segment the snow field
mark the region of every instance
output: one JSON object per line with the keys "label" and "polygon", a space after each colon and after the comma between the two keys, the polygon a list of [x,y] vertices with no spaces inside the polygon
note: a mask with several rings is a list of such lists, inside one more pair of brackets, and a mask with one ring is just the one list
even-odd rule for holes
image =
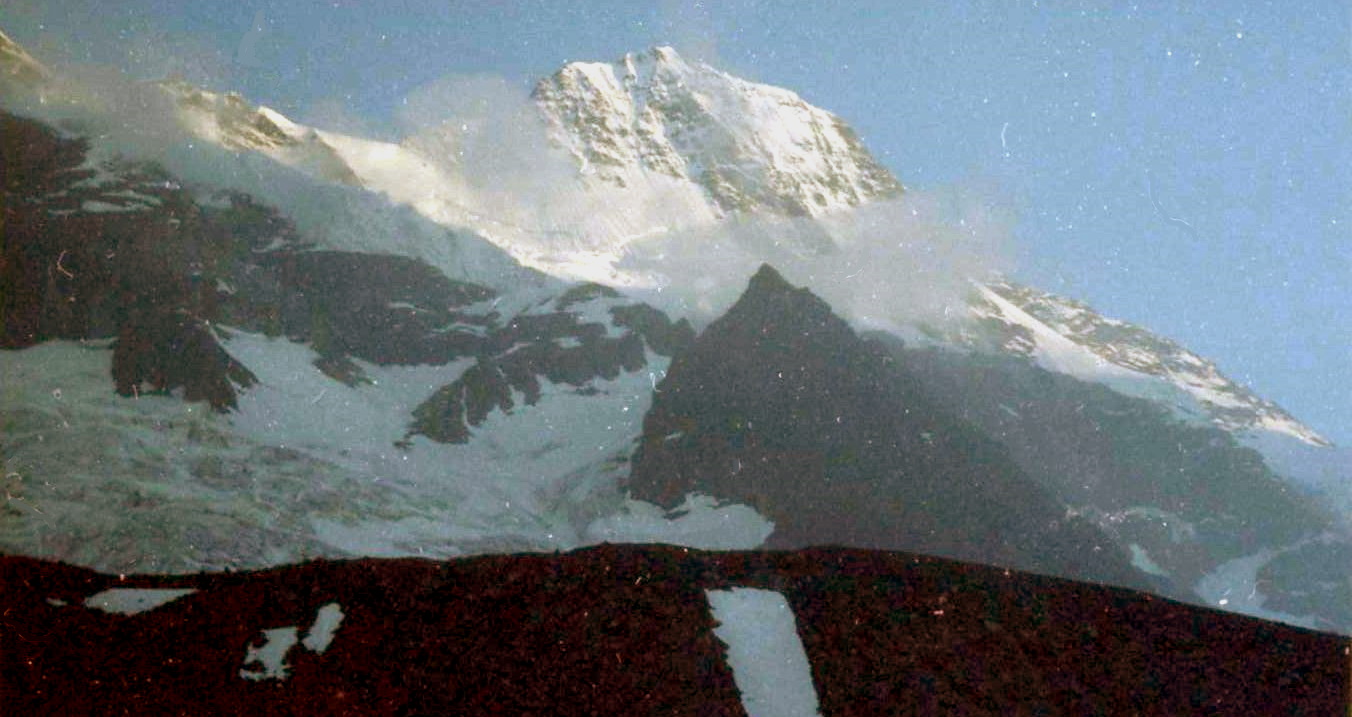
{"label": "snow field", "polygon": [[320,557],[449,557],[488,552],[565,550],[600,541],[683,542],[699,547],[756,548],[772,526],[746,506],[719,506],[696,497],[670,516],[654,506],[624,499],[618,488],[655,384],[668,360],[650,353],[645,370],[591,383],[592,395],[545,382],[539,404],[509,413],[493,412],[464,445],[446,445],[415,437],[400,449],[415,406],[469,367],[468,359],[441,366],[360,366],[372,383],[350,387],[329,378],[311,364],[315,356],[308,346],[234,330],[222,346],[258,376],[260,383],[240,392],[238,411],[223,416],[174,396],[118,397],[111,388],[108,342],[51,342],[24,350],[0,352],[0,402],[6,438],[0,549],[115,572],[170,573],[266,567]]}

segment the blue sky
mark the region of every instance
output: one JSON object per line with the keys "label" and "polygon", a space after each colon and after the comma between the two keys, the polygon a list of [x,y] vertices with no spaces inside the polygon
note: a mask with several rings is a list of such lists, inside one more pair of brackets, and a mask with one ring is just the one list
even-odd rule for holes
{"label": "blue sky", "polygon": [[606,60],[657,44],[670,44],[750,79],[787,87],[847,119],[906,185],[918,188],[978,187],[1017,216],[1018,278],[1087,301],[1104,313],[1140,323],[1217,361],[1223,370],[1342,444],[1352,444],[1352,4],[1342,0],[1150,4],[1051,2],[418,2],[327,2],[12,0],[0,8],[0,26],[44,60],[114,65],[143,78],[176,72],[215,89],[234,89],[303,121],[390,136],[403,97],[446,74],[491,73],[523,86],[570,60]]}

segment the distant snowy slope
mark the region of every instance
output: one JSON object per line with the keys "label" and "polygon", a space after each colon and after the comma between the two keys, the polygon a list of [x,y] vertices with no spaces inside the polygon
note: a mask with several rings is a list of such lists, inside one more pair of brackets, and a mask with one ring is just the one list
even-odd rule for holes
{"label": "distant snowy slope", "polygon": [[358,184],[357,177],[336,153],[310,128],[297,124],[270,108],[253,106],[237,93],[218,94],[201,89],[182,81],[166,80],[158,85],[175,98],[182,122],[195,134],[230,149],[258,151],[286,165],[295,167],[320,178],[346,184]]}
{"label": "distant snowy slope", "polygon": [[1177,343],[1126,322],[1102,316],[1083,303],[1005,281],[979,285],[971,309],[983,329],[974,335],[949,337],[962,344],[981,345],[1033,359],[1046,369],[1105,384],[1127,395],[1154,399],[1174,408],[1184,417],[1203,420],[1240,436],[1250,432],[1286,435],[1310,446],[1328,447],[1328,441],[1275,404],[1258,396],[1221,374],[1214,363],[1187,350]]}

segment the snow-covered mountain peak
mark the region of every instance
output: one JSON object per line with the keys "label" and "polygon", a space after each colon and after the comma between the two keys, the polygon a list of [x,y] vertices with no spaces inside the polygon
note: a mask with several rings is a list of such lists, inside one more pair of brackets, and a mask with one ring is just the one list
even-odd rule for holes
{"label": "snow-covered mountain peak", "polygon": [[856,134],[839,117],[811,105],[789,90],[742,80],[700,62],[687,62],[671,47],[657,47],[644,53],[629,53],[615,63],[573,62],[538,84],[533,95],[545,117],[552,141],[566,149],[580,163],[583,174],[622,188],[641,181],[644,175],[658,174],[697,183],[723,213],[757,210],[790,215],[819,215],[901,192],[898,181],[868,153]]}
{"label": "snow-covered mountain peak", "polygon": [[[671,46],[657,46],[643,52],[629,52],[623,56],[617,65],[623,68],[622,78],[627,85],[640,82],[646,84],[650,82],[652,76],[660,72],[670,76],[692,73],[693,69]],[[594,67],[606,67],[608,63],[597,62],[589,63],[581,62],[568,64],[559,71],[566,72],[570,68],[581,65],[590,65]]]}

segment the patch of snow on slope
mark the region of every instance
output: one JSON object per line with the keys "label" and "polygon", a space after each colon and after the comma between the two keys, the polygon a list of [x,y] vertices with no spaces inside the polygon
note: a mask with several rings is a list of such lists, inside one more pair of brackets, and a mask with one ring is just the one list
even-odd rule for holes
{"label": "patch of snow on slope", "polygon": [[345,617],[339,604],[335,602],[326,604],[319,609],[315,621],[302,641],[303,646],[313,652],[321,655],[330,646],[342,621]]}
{"label": "patch of snow on slope", "polygon": [[[262,646],[247,645],[244,662],[245,668],[239,670],[239,676],[245,680],[260,681],[267,679],[283,680],[289,675],[288,666],[285,662],[285,656],[298,642],[298,629],[295,626],[263,630],[264,640]],[[257,664],[257,668],[248,668],[253,664]]]}
{"label": "patch of snow on slope", "polygon": [[307,450],[379,480],[403,475],[407,459],[393,444],[404,436],[414,408],[443,385],[453,382],[473,364],[473,359],[464,359],[440,366],[396,366],[380,367],[356,361],[372,384],[351,387],[332,379],[313,365],[315,354],[308,345],[240,331],[233,334],[223,347],[259,378],[259,384],[240,394],[238,410],[229,420],[245,436],[296,450]]}
{"label": "patch of snow on slope", "polygon": [[1133,566],[1140,570],[1149,574],[1166,577],[1170,574],[1151,559],[1148,552],[1141,545],[1134,543],[1128,544],[1131,554],[1131,561]]}
{"label": "patch of snow on slope", "polygon": [[820,715],[818,699],[805,649],[798,634],[792,609],[782,593],[761,589],[733,588],[729,590],[708,590],[706,594],[714,617],[719,623],[713,630],[728,648],[727,657],[737,686],[741,693],[743,706],[751,717],[791,717]]}
{"label": "patch of snow on slope", "polygon": [[98,593],[87,598],[83,603],[86,607],[114,614],[129,615],[150,611],[197,591],[192,589],[149,589],[113,588]]}
{"label": "patch of snow on slope", "polygon": [[738,504],[720,505],[715,498],[691,493],[678,508],[669,512],[656,505],[636,500],[626,500],[624,511],[598,519],[588,527],[585,534],[588,542],[637,543],[664,543],[708,550],[747,550],[760,548],[773,530],[774,524],[749,506]]}

